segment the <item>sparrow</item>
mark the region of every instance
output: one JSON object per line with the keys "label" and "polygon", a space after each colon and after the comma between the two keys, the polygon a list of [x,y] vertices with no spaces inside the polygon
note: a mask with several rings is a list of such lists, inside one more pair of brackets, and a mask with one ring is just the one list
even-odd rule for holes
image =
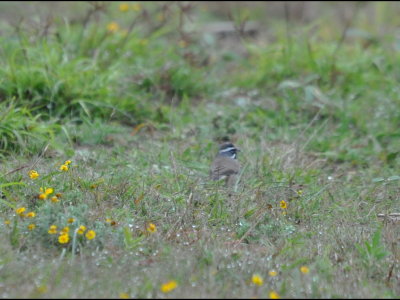
{"label": "sparrow", "polygon": [[234,146],[231,142],[225,142],[219,146],[219,151],[211,165],[210,174],[211,179],[215,181],[220,179],[225,178],[226,182],[226,186],[232,187],[236,184],[237,176],[240,170],[240,164],[237,159],[237,154],[240,150]]}

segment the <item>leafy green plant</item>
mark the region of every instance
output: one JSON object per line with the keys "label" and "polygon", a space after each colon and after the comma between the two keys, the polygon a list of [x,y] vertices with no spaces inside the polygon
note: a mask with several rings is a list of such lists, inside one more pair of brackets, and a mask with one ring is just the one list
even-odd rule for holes
{"label": "leafy green plant", "polygon": [[365,241],[363,245],[357,244],[355,245],[361,257],[364,266],[368,269],[378,263],[383,259],[390,253],[385,250],[385,248],[382,243],[381,238],[381,228],[378,228],[372,236],[371,241]]}
{"label": "leafy green plant", "polygon": [[0,103],[0,155],[3,155],[11,153],[36,153],[47,144],[52,142],[56,133],[59,132],[59,127],[50,122],[46,123],[39,121],[40,115],[33,116],[28,108],[24,107],[17,107],[14,101]]}

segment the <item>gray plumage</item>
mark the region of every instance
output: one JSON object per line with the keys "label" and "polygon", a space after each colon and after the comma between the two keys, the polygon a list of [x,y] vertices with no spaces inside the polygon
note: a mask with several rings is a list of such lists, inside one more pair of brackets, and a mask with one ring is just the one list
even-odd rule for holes
{"label": "gray plumage", "polygon": [[225,178],[227,187],[231,187],[234,186],[236,182],[238,174],[240,170],[240,164],[237,159],[237,151],[241,151],[235,147],[231,142],[227,142],[220,145],[219,151],[217,155],[212,163],[210,171],[210,176],[212,180],[219,180]]}

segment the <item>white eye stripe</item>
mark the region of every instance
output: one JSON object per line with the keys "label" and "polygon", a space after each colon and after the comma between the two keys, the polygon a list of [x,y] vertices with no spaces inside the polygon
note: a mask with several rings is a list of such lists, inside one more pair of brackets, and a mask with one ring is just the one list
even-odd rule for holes
{"label": "white eye stripe", "polygon": [[219,151],[219,153],[223,153],[228,152],[232,150],[236,150],[236,148],[234,147],[230,147]]}

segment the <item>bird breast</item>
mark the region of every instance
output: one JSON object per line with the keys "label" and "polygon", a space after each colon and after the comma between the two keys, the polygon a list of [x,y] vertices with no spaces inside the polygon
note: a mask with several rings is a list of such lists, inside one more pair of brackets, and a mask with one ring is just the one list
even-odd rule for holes
{"label": "bird breast", "polygon": [[225,156],[217,156],[213,162],[211,168],[211,179],[214,180],[218,180],[224,176],[229,176],[238,174],[240,169],[240,163],[235,159]]}

